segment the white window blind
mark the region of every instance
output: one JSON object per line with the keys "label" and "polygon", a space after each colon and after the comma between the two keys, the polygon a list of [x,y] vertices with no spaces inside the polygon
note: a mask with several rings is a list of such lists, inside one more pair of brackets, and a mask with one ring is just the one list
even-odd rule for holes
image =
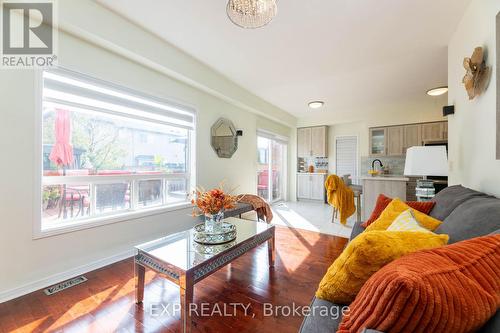
{"label": "white window blind", "polygon": [[60,231],[64,229],[104,224],[127,219],[161,209],[169,209],[189,205],[188,195],[195,182],[194,145],[196,114],[193,108],[162,99],[65,69],[51,69],[43,72],[43,81],[40,125],[41,129],[41,149],[42,161],[40,225],[36,229],[39,233]]}
{"label": "white window blind", "polygon": [[140,120],[153,121],[158,124],[171,125],[188,129],[195,129],[195,113],[194,109],[152,96],[140,93],[136,91],[78,73],[63,69],[52,69],[43,72],[43,81],[44,89],[43,100],[45,105],[57,107],[65,106],[80,109],[92,110],[118,116],[123,116]]}
{"label": "white window blind", "polygon": [[358,176],[358,157],[357,159],[358,151],[358,141],[356,136],[345,136],[341,137],[337,137],[335,143],[336,152],[335,156],[336,174],[339,176],[350,174],[353,180],[356,180]]}

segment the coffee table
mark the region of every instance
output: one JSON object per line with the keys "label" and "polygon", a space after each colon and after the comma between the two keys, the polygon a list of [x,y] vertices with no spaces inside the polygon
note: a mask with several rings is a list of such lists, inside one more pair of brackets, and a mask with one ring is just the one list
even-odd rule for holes
{"label": "coffee table", "polygon": [[261,244],[267,241],[268,245],[269,266],[273,268],[275,259],[275,229],[274,225],[231,217],[224,220],[233,224],[237,227],[237,237],[234,241],[224,244],[209,246],[196,243],[193,239],[194,233],[192,229],[177,233],[143,244],[136,246],[135,269],[136,303],[142,303],[144,295],[145,269],[148,268],[160,274],[167,279],[180,286],[181,318],[183,332],[191,332],[191,325],[190,306],[193,302],[194,285],[227,264]]}

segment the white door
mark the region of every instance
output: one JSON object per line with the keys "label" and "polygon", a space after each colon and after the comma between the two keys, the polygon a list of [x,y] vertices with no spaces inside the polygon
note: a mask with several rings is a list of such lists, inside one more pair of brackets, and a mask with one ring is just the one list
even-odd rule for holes
{"label": "white door", "polygon": [[354,183],[359,183],[358,179],[359,175],[358,160],[358,140],[357,136],[343,136],[335,138],[335,171],[336,175],[341,176],[345,175],[350,174],[352,179]]}
{"label": "white door", "polygon": [[322,175],[311,175],[311,199],[316,200],[324,200],[324,176]]}
{"label": "white door", "polygon": [[303,199],[310,199],[311,195],[311,187],[310,176],[306,174],[299,174],[297,177],[297,197]]}

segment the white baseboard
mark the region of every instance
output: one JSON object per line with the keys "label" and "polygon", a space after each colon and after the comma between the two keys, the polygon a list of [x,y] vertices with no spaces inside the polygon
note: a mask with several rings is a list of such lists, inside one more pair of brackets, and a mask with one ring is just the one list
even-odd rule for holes
{"label": "white baseboard", "polygon": [[103,267],[128,258],[134,255],[134,250],[132,249],[122,253],[109,257],[84,265],[35,281],[13,289],[1,292],[0,293],[0,303],[13,299],[58,283]]}

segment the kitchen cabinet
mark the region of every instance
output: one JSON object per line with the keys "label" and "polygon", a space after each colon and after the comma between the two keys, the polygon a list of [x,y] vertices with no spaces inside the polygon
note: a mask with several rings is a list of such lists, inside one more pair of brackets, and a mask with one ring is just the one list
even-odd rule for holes
{"label": "kitchen cabinet", "polygon": [[326,174],[299,173],[297,176],[297,199],[301,199],[316,200],[323,201],[325,194],[325,188],[324,186]]}
{"label": "kitchen cabinet", "polygon": [[323,201],[324,200],[325,190],[325,176],[323,175],[312,175],[311,178],[311,199],[314,200],[319,200]]}
{"label": "kitchen cabinet", "polygon": [[297,149],[298,157],[309,157],[311,154],[311,128],[299,128],[297,131]]}
{"label": "kitchen cabinet", "polygon": [[311,195],[311,185],[310,176],[307,174],[298,174],[297,179],[297,198],[300,199],[310,199]]}
{"label": "kitchen cabinet", "polygon": [[434,123],[426,123],[422,124],[422,140],[423,142],[430,141],[434,141],[445,140],[445,131],[446,133],[446,138],[447,136],[447,123],[443,122],[438,122]]}
{"label": "kitchen cabinet", "polygon": [[297,153],[298,157],[328,157],[327,134],[327,126],[316,126],[318,127],[297,128]]}
{"label": "kitchen cabinet", "polygon": [[319,157],[327,157],[327,129],[324,125],[319,127],[312,127],[311,130],[311,144],[312,156]]}
{"label": "kitchen cabinet", "polygon": [[408,125],[404,126],[404,142],[403,153],[405,154],[407,149],[414,146],[421,146],[422,144],[421,125],[419,124],[416,124],[412,125]]}
{"label": "kitchen cabinet", "polygon": [[418,146],[422,146],[424,142],[433,141],[438,141],[447,140],[448,136],[448,125],[446,121],[438,122],[402,125],[371,128],[369,130],[369,152],[371,157],[396,156],[404,156],[408,147]]}
{"label": "kitchen cabinet", "polygon": [[399,156],[403,155],[404,151],[404,126],[395,126],[391,127],[388,127],[387,132],[387,156]]}
{"label": "kitchen cabinet", "polygon": [[379,156],[386,156],[386,146],[387,132],[387,128],[369,128],[369,139],[370,155],[374,157]]}

